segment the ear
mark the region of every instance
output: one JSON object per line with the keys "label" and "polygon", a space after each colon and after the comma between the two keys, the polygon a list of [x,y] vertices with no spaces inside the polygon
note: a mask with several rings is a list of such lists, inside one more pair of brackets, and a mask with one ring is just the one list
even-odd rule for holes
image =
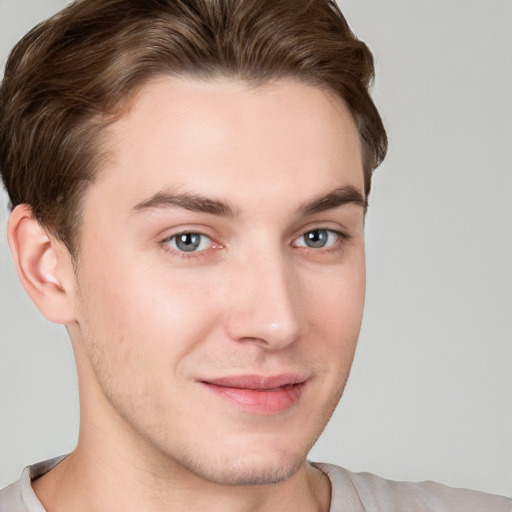
{"label": "ear", "polygon": [[72,258],[65,246],[50,235],[46,231],[34,218],[31,210],[28,205],[23,204],[16,207],[11,214],[8,225],[8,241],[18,275],[24,288],[40,312],[49,320],[55,323],[67,324],[75,321],[73,302],[75,283],[75,276],[72,263]]}

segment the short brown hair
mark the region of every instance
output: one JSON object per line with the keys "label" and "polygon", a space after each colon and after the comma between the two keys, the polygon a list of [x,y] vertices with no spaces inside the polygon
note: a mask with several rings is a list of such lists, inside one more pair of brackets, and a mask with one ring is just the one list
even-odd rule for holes
{"label": "short brown hair", "polygon": [[387,147],[387,138],[381,119],[369,93],[374,74],[373,58],[366,45],[355,37],[334,1],[326,0],[79,0],[29,32],[10,53],[0,91],[0,169],[12,206],[24,203],[30,206],[36,219],[73,251],[80,218],[80,198],[86,186],[93,181],[101,163],[99,145],[101,131],[126,99],[152,78],[161,75],[191,75],[207,79],[219,75],[238,78],[255,84],[286,77],[292,77],[312,85],[332,90],[346,103],[356,122],[362,146],[366,196],[370,190],[372,172],[383,160]]}

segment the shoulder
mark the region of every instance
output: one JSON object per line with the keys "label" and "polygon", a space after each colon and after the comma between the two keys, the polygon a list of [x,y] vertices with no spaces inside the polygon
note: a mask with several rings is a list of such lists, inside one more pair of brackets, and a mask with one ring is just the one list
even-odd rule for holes
{"label": "shoulder", "polygon": [[32,489],[31,485],[31,481],[47,472],[54,467],[66,457],[61,456],[26,467],[23,471],[20,479],[0,491],[0,512],[45,512],[45,510]]}
{"label": "shoulder", "polygon": [[329,464],[313,464],[329,476],[332,487],[331,512],[345,511],[349,505],[354,512],[408,512],[412,511],[431,512],[512,512],[512,499],[471,490],[454,488],[431,481],[414,483],[388,480],[369,473],[353,473],[343,468]]}

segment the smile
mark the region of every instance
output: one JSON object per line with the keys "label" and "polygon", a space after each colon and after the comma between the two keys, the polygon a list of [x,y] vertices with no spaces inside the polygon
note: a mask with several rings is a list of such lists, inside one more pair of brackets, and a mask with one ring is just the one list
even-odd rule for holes
{"label": "smile", "polygon": [[201,382],[208,390],[230,402],[237,407],[247,412],[266,415],[277,414],[293,407],[301,398],[307,379],[296,375],[282,375],[267,377],[248,375],[215,379]]}

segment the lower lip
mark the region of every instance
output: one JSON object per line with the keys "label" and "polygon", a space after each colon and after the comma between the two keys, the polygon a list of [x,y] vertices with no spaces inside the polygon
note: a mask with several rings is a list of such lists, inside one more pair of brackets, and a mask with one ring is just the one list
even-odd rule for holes
{"label": "lower lip", "polygon": [[205,387],[219,396],[229,401],[243,410],[249,412],[266,415],[277,414],[285,411],[297,404],[301,397],[306,383],[305,382],[273,390],[259,390],[221,386],[205,382],[201,382]]}

